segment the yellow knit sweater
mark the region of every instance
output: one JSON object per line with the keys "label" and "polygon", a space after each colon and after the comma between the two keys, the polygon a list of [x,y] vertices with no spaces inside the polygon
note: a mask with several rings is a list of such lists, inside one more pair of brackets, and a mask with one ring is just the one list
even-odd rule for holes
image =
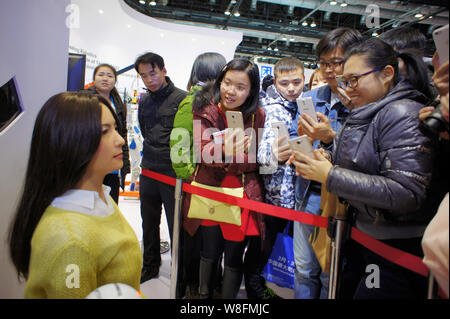
{"label": "yellow knit sweater", "polygon": [[25,291],[25,298],[84,298],[92,291],[99,287],[108,283],[124,283],[139,290],[142,261],[142,255],[136,235],[115,204],[114,213],[105,217],[97,217],[75,212],[64,210],[49,206],[44,213],[32,237],[29,275]]}

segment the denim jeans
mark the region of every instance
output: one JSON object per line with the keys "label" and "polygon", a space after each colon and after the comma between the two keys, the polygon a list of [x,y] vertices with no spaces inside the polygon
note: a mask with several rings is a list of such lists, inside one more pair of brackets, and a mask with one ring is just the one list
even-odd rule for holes
{"label": "denim jeans", "polygon": [[[296,267],[295,271],[294,290],[294,295],[296,299],[318,299],[316,298],[326,299],[328,292],[328,286],[329,274],[322,274],[320,265],[310,242],[309,241],[310,236],[314,230],[314,226],[300,223],[301,222],[294,222],[293,243],[294,255]],[[319,214],[320,204],[320,193],[308,192],[304,201],[306,204],[304,208],[299,207],[295,209],[317,215]]]}

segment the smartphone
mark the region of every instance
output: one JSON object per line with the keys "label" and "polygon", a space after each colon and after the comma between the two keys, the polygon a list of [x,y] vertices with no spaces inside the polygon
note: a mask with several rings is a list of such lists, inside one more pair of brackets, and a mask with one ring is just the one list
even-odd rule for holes
{"label": "smartphone", "polygon": [[226,117],[228,128],[239,129],[239,128],[243,130],[244,130],[244,125],[243,116],[241,112],[237,111],[227,111],[225,115],[226,115]]}
{"label": "smartphone", "polygon": [[448,24],[444,26],[433,31],[433,39],[435,43],[437,51],[439,56],[439,60],[441,65],[448,61],[449,59],[449,26]]}
{"label": "smartphone", "polygon": [[302,136],[291,139],[288,141],[291,149],[293,151],[301,151],[308,154],[309,156],[314,158],[313,151],[314,150],[312,145],[309,139],[306,135],[302,135]]}
{"label": "smartphone", "polygon": [[281,146],[286,145],[288,142],[289,135],[289,131],[288,130],[285,122],[283,122],[279,121],[281,122],[276,122],[272,123],[272,127],[273,129],[278,131],[278,139],[284,136],[287,136],[288,138],[287,138],[279,145]]}
{"label": "smartphone", "polygon": [[300,115],[304,113],[310,115],[317,123],[318,121],[314,105],[311,97],[300,97],[298,98],[297,99],[297,104],[299,108],[300,114]]}

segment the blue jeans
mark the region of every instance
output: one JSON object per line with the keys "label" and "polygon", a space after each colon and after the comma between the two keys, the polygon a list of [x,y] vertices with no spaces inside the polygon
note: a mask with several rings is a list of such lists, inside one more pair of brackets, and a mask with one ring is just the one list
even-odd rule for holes
{"label": "blue jeans", "polygon": [[[300,223],[301,222],[294,222],[293,243],[294,255],[296,267],[295,271],[294,290],[294,295],[296,299],[318,299],[316,298],[326,299],[328,294],[328,287],[329,275],[322,273],[321,268],[311,244],[309,241],[310,236],[314,230],[314,226]],[[308,192],[304,201],[306,204],[304,208],[297,208],[295,209],[316,215],[319,215],[320,203],[320,194],[313,192]]]}

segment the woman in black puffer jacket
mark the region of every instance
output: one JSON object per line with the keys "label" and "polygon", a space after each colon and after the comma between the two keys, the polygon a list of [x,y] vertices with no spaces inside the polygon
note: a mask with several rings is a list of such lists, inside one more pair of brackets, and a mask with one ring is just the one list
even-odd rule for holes
{"label": "woman in black puffer jacket", "polygon": [[[427,224],[432,217],[432,213],[421,210],[431,178],[432,164],[435,144],[419,131],[419,111],[429,98],[423,94],[427,81],[426,69],[420,60],[407,53],[397,54],[389,45],[378,39],[370,39],[348,51],[340,85],[351,99],[353,107],[344,125],[336,136],[333,147],[331,164],[320,152],[316,151],[314,160],[297,153],[299,160],[292,159],[302,177],[320,182],[326,186],[327,190],[345,200],[350,205],[349,214],[352,218],[356,228],[389,245],[422,257],[420,241]],[[426,279],[410,271],[395,265],[354,242],[350,242],[346,255],[347,259],[342,284],[342,297],[355,298],[420,298],[426,295]],[[367,287],[366,280],[371,273],[366,273],[366,267],[372,264],[378,265],[381,275],[379,289]],[[407,62],[408,72],[413,81],[399,77],[397,57]]]}

